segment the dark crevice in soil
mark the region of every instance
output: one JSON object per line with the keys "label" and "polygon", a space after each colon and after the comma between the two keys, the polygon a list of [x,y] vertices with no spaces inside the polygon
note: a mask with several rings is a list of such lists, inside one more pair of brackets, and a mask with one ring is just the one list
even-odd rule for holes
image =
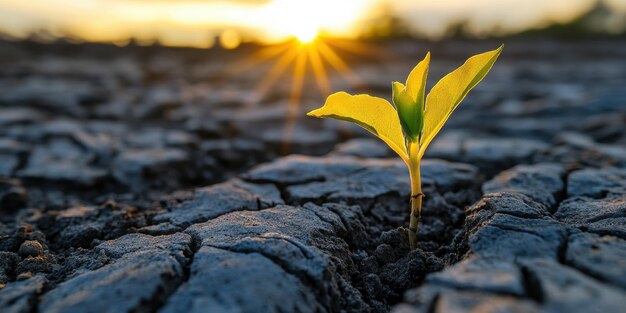
{"label": "dark crevice in soil", "polygon": [[30,308],[29,313],[38,313],[39,311],[38,306],[41,301],[41,297],[43,294],[43,292],[41,293],[32,299],[29,300],[29,304]]}
{"label": "dark crevice in soil", "polygon": [[[565,266],[570,269],[574,270],[583,274],[588,277],[596,280],[605,284],[614,285],[613,283],[598,275],[598,274],[579,267],[572,263],[567,261],[567,253],[569,241],[570,240],[565,240],[562,246],[559,247],[558,254],[558,259],[559,263]],[[568,239],[571,234],[572,233],[568,232]],[[618,287],[620,286],[615,286]]]}
{"label": "dark crevice in soil", "polygon": [[[594,274],[579,268],[567,261],[567,254],[569,242],[569,239],[572,234],[573,229],[567,229],[566,236],[563,242],[559,247],[557,253],[559,263],[572,269],[594,278],[600,281],[604,281],[603,279]],[[565,175],[563,179],[564,185],[564,190],[556,206],[557,210],[563,201],[573,198],[567,198],[566,192],[570,174],[575,170],[568,170]],[[620,216],[612,215],[601,215],[596,217],[592,219],[587,219],[586,223],[590,223],[613,217],[622,217],[626,216],[626,215]],[[584,228],[580,230],[585,231]]]}
{"label": "dark crevice in soil", "polygon": [[276,186],[280,193],[283,201],[287,201],[288,197],[287,196],[287,188],[292,186],[305,185],[310,183],[319,182],[325,182],[326,180],[324,177],[308,179],[293,183],[282,183],[269,179],[252,179],[244,175],[239,177],[246,182],[257,184],[270,184]]}
{"label": "dark crevice in soil", "polygon": [[[309,208],[306,205],[301,208],[308,210],[317,216],[320,220],[328,224],[334,228],[332,221],[330,221],[324,216],[318,212]],[[347,230],[348,228],[344,221],[341,218],[337,213],[331,210],[331,212],[338,216],[340,219],[343,227]],[[340,238],[346,240],[345,236],[340,236],[339,234],[335,234]]]}
{"label": "dark crevice in soil", "polygon": [[426,312],[429,313],[436,313],[437,303],[439,302],[440,294],[436,294],[438,295],[435,295],[430,303],[429,302],[427,309],[426,307]]}
{"label": "dark crevice in soil", "polygon": [[513,227],[508,227],[504,225],[497,225],[492,223],[484,227],[493,227],[506,231],[520,232],[532,235],[537,237],[541,239],[543,239],[542,235],[526,229],[521,229]]}
{"label": "dark crevice in soil", "polygon": [[171,294],[173,294],[182,283],[182,280],[175,277],[168,277],[165,279],[166,288],[160,286],[157,291],[153,294],[151,298],[143,299],[136,309],[136,311],[141,312],[156,312],[162,307],[166,304],[167,300]]}
{"label": "dark crevice in soil", "polygon": [[566,237],[562,243],[559,247],[557,252],[558,260],[561,264],[567,265],[566,259],[567,249],[568,251],[569,237],[570,235],[568,230]]}
{"label": "dark crevice in soil", "polygon": [[[401,301],[404,291],[420,286],[425,276],[429,272],[441,270],[443,265],[451,265],[463,259],[468,249],[465,230],[463,229],[465,214],[462,215],[461,221],[453,225],[448,224],[444,227],[451,227],[456,230],[456,234],[439,238],[436,242],[425,240],[423,235],[417,252],[410,253],[406,244],[406,234],[398,228],[409,222],[400,223],[378,219],[372,212],[375,206],[388,197],[400,198],[398,194],[390,195],[386,194],[378,197],[363,210],[364,218],[362,222],[366,227],[369,242],[362,243],[350,246],[354,259],[356,255],[364,255],[356,258],[355,263],[357,270],[357,275],[353,277],[353,282],[368,304],[372,307],[374,312],[385,312]],[[365,278],[373,274],[381,278],[384,291],[372,297],[367,294],[372,286]],[[436,213],[423,220],[421,225],[425,230],[438,221],[446,222],[446,212],[442,216]],[[406,279],[410,275],[414,275],[406,285],[399,281],[388,281],[390,275],[399,275]],[[412,263],[427,270],[427,272],[412,272]],[[430,263],[430,259],[429,254],[436,258],[435,263]],[[384,309],[380,307],[377,303],[384,303]],[[379,264],[372,269],[372,263]],[[346,242],[354,241],[347,237]],[[390,256],[381,258],[381,254]],[[399,270],[409,272],[395,272]],[[349,238],[352,233],[348,233]]]}
{"label": "dark crevice in soil", "polygon": [[[530,214],[525,214],[525,212],[521,212],[515,211],[516,212],[511,211],[508,211],[504,212],[497,212],[497,214],[500,214],[514,217],[518,218],[534,220],[541,219],[541,217],[537,217],[536,215]],[[495,211],[494,214],[496,213]]]}
{"label": "dark crevice in soil", "polygon": [[570,174],[574,171],[571,170],[566,170],[566,171],[561,178],[561,179],[563,183],[563,188],[554,195],[556,202],[554,206],[550,208],[549,213],[551,214],[555,214],[559,208],[560,204],[565,200],[567,199],[567,192]]}
{"label": "dark crevice in soil", "polygon": [[[607,198],[611,192],[610,190],[603,190],[599,192],[594,194],[588,194],[584,196],[578,196],[581,197],[588,198],[597,200],[601,200]],[[573,197],[572,198],[568,198],[568,199],[572,199],[577,197]]]}
{"label": "dark crevice in soil", "polygon": [[542,290],[542,287],[539,280],[534,272],[533,272],[527,267],[523,265],[520,265],[523,285],[526,293],[526,296],[530,298],[539,303],[543,303],[544,301],[543,297],[544,293]]}
{"label": "dark crevice in soil", "polygon": [[626,217],[626,211],[622,211],[624,212],[617,212],[599,215],[593,218],[590,218],[586,220],[584,221],[589,224],[611,218],[615,218]]}
{"label": "dark crevice in soil", "polygon": [[273,239],[282,240],[287,242],[298,249],[302,255],[303,255],[308,259],[312,259],[315,257],[308,251],[307,251],[305,246],[299,242],[286,237],[277,236],[273,235],[268,235],[270,236],[260,236],[257,238],[268,239]]}
{"label": "dark crevice in soil", "polygon": [[196,254],[200,248],[200,246],[196,244],[196,240],[190,240],[189,251],[189,255],[185,255],[189,260],[184,264],[182,264],[183,272],[182,278],[171,282],[171,286],[168,291],[158,292],[156,296],[150,301],[146,302],[146,306],[148,312],[158,312],[167,302],[169,298],[173,294],[190,279],[191,275],[191,268]]}

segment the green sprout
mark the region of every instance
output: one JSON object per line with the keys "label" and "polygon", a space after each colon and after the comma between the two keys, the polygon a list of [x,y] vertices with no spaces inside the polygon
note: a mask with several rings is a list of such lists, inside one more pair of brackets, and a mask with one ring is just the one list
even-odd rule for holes
{"label": "green sprout", "polygon": [[417,232],[421,215],[423,195],[421,188],[420,162],[426,149],[435,136],[441,129],[451,114],[470,91],[474,87],[485,77],[502,51],[502,45],[498,49],[473,56],[461,66],[441,79],[432,88],[426,97],[425,92],[427,76],[430,60],[430,51],[425,57],[410,73],[405,84],[398,82],[392,82],[392,95],[393,105],[384,99],[365,94],[353,95],[343,92],[334,93],[328,97],[323,107],[310,112],[306,115],[322,118],[332,118],[352,122],[364,128],[381,139],[405,161],[409,170],[411,185],[411,206],[410,223],[408,231],[410,249],[415,249],[417,245]]}

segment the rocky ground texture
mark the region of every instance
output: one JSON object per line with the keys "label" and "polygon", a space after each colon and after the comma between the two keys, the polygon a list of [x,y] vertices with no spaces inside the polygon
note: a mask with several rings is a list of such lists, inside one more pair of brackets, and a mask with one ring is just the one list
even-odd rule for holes
{"label": "rocky ground texture", "polygon": [[[622,312],[626,306],[626,94],[626,44],[618,42],[568,43],[536,41],[507,43],[504,55],[487,79],[463,103],[428,152],[422,166],[423,190],[426,195],[417,251],[409,251],[402,226],[408,225],[409,185],[407,167],[382,144],[360,129],[332,121],[303,118],[301,113],[322,103],[313,81],[304,85],[300,114],[289,115],[289,76],[258,99],[258,83],[267,73],[261,65],[231,78],[229,66],[257,49],[249,46],[235,52],[59,44],[48,45],[3,42],[0,46],[0,312],[585,312]],[[394,57],[383,61],[341,53],[361,82],[358,86],[347,85],[338,74],[330,74],[333,89],[354,89],[388,96],[391,80],[401,80],[427,48],[433,51],[432,83],[469,55],[496,47],[497,43],[448,42],[436,44],[397,41],[376,48],[394,52]]]}

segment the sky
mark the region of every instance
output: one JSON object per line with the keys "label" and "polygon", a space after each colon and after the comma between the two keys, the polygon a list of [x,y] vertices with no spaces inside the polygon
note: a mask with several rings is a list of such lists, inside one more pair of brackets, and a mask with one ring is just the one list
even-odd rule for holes
{"label": "sky", "polygon": [[[410,28],[435,39],[444,34],[447,26],[458,21],[466,21],[471,31],[478,34],[489,33],[496,29],[501,32],[513,32],[557,22],[567,22],[593,6],[599,0],[439,0],[435,1],[419,0],[16,0],[0,0],[0,32],[17,38],[26,37],[31,33],[43,30],[52,36],[65,36],[88,41],[127,42],[129,38],[134,38],[140,42],[150,42],[157,38],[163,45],[209,47],[216,45],[216,36],[223,35],[220,44],[229,47],[236,47],[242,36],[265,42],[274,42],[293,36],[304,39],[310,38],[321,32],[336,36],[353,37],[358,35],[365,22],[376,16],[383,3],[394,14],[406,21]],[[604,0],[607,5],[616,11],[626,13],[626,0]]]}

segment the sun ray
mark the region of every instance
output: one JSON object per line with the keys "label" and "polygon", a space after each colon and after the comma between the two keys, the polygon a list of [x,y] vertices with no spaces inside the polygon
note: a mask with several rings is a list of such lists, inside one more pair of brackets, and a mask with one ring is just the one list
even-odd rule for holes
{"label": "sun ray", "polygon": [[318,49],[315,45],[308,45],[307,48],[307,52],[309,55],[313,75],[320,90],[323,96],[329,95],[331,90],[330,85],[326,71],[325,67],[320,56]]}
{"label": "sun ray", "polygon": [[248,104],[249,105],[255,104],[263,98],[269,90],[275,83],[285,71],[289,65],[298,55],[298,47],[292,45],[280,58],[269,71],[266,78],[259,83],[252,93],[252,96]]}
{"label": "sun ray", "polygon": [[289,49],[293,47],[293,43],[290,41],[284,43],[265,47],[251,55],[240,61],[235,62],[226,69],[226,72],[231,75],[235,75],[250,69],[266,61],[284,53]]}
{"label": "sun ray", "polygon": [[284,133],[282,152],[284,154],[288,154],[290,149],[289,144],[293,135],[296,120],[300,105],[300,100],[302,95],[302,91],[306,75],[306,67],[308,55],[306,46],[302,45],[299,48],[295,62],[293,73],[293,79],[287,111],[287,116]]}
{"label": "sun ray", "polygon": [[294,68],[293,75],[294,79],[292,85],[290,97],[290,103],[298,103],[301,96],[302,89],[306,72],[306,66],[308,55],[304,49],[301,49],[297,56]]}
{"label": "sun ray", "polygon": [[321,40],[316,42],[318,46],[318,50],[322,56],[331,66],[337,70],[339,74],[343,77],[349,82],[354,85],[361,85],[361,80],[348,66],[330,47]]}
{"label": "sun ray", "polygon": [[[315,84],[323,97],[327,96],[332,92],[329,74],[338,75],[354,86],[361,86],[362,82],[359,76],[351,70],[349,66],[334,49],[340,49],[347,53],[357,54],[361,53],[365,55],[367,47],[363,45],[357,45],[343,44],[347,48],[341,49],[327,42],[328,38],[318,37],[309,42],[294,39],[272,47],[267,47],[253,53],[242,60],[229,67],[230,72],[241,74],[250,69],[272,59],[268,69],[264,73],[246,101],[243,110],[251,109],[265,99],[272,88],[280,81],[282,82],[286,72],[291,68],[291,75],[284,80],[290,82],[288,99],[286,107],[286,114],[282,136],[282,142],[279,148],[282,154],[288,154],[297,123],[299,119],[299,113],[305,84],[309,77],[315,80]],[[284,89],[279,89],[277,93],[282,93]],[[308,70],[310,64],[311,71]]]}

